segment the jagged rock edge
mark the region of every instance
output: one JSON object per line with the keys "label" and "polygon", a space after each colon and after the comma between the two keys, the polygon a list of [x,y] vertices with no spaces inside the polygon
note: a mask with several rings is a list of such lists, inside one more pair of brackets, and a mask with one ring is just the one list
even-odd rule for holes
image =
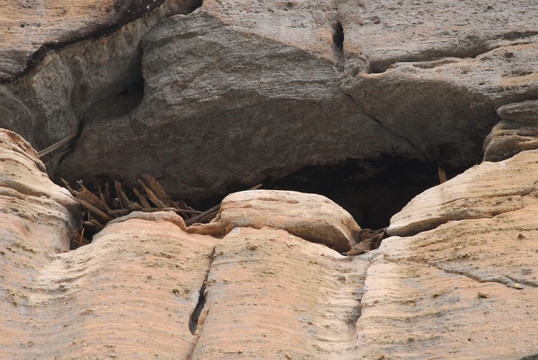
{"label": "jagged rock edge", "polygon": [[[470,58],[475,59],[482,55],[507,45],[497,43],[493,44],[489,44],[486,42],[475,47],[471,48],[452,51],[448,50],[445,51],[441,50],[428,49],[416,55],[414,54],[384,60],[374,61],[368,60],[368,65],[366,74],[377,74],[384,73],[396,64],[403,63],[411,64],[415,63],[434,62],[441,61],[444,59],[461,59]],[[500,34],[494,39],[490,39],[490,41],[500,41],[505,40],[512,41],[516,39],[522,39],[538,35],[538,31],[527,31],[522,33],[517,31],[511,31],[511,32]],[[431,53],[441,53],[436,56],[427,56]]]}
{"label": "jagged rock edge", "polygon": [[[131,2],[128,8],[123,11],[117,13],[121,16],[116,23],[108,25],[104,25],[87,34],[80,36],[76,38],[57,43],[47,42],[41,45],[27,60],[25,68],[17,74],[13,75],[10,79],[4,80],[0,79],[0,84],[10,83],[21,78],[30,73],[40,65],[50,51],[59,50],[73,44],[88,40],[95,40],[100,38],[109,36],[119,30],[124,26],[132,22],[137,20],[150,13],[164,4],[166,0],[148,0],[147,5],[150,7],[147,12],[135,12],[127,16],[127,10],[134,6],[135,2]],[[198,2],[193,9],[187,13],[191,13],[202,5],[202,0],[198,0]],[[164,18],[177,15],[173,13]]]}
{"label": "jagged rock edge", "polygon": [[[407,234],[403,235],[389,235],[389,236],[407,237],[411,237],[421,233],[430,231],[434,230],[440,226],[452,222],[456,222],[468,220],[491,219],[504,214],[520,210],[523,208],[517,208],[517,209],[502,211],[491,214],[491,216],[468,217],[462,218],[443,218],[440,222],[431,224],[431,226],[417,231],[413,231]],[[526,191],[519,193],[512,193],[504,194],[504,196],[520,196],[522,197],[530,195],[532,192],[537,190],[538,181],[537,179]],[[459,199],[454,199],[453,201],[461,200]],[[489,196],[492,197],[499,197],[497,196]]]}

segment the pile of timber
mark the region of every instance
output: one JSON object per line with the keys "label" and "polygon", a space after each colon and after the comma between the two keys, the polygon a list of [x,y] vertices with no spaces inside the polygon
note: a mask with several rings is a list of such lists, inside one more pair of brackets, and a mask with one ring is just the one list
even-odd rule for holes
{"label": "pile of timber", "polygon": [[139,186],[124,190],[120,181],[113,181],[113,187],[107,180],[102,186],[98,185],[97,189],[93,192],[88,189],[80,182],[78,191],[72,188],[68,182],[62,179],[63,184],[86,210],[86,214],[82,224],[82,230],[76,234],[72,242],[72,248],[76,248],[91,242],[85,235],[92,235],[103,229],[106,224],[115,218],[126,215],[133,211],[144,211],[148,212],[163,211],[173,211],[183,217],[187,226],[200,222],[208,221],[215,217],[219,210],[219,204],[203,212],[195,210],[181,200],[175,201],[167,194],[157,180],[150,175],[145,174],[138,180]]}

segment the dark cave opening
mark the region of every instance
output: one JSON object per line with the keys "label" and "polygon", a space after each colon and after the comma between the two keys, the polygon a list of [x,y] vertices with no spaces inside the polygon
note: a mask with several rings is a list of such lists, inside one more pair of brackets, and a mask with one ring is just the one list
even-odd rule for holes
{"label": "dark cave opening", "polygon": [[[399,211],[414,197],[424,191],[440,183],[440,171],[436,164],[415,159],[385,155],[371,159],[348,158],[340,163],[323,165],[310,165],[281,177],[267,176],[262,182],[261,189],[288,190],[324,195],[349,212],[362,229],[384,229],[390,224],[390,218]],[[256,184],[236,182],[229,185],[224,193],[212,195],[198,201],[192,201],[188,198],[180,199],[173,197],[169,200],[182,204],[181,209],[189,208],[196,212],[203,212],[220,204],[223,198],[230,193],[247,190]],[[103,176],[98,182],[102,185],[87,184],[89,190],[101,198],[110,198],[109,204],[112,209],[127,209],[129,205],[119,205],[112,189],[115,180],[121,183],[122,179],[111,179]],[[85,229],[84,237],[88,240],[103,227],[104,223],[97,227],[92,224],[91,216],[83,221]],[[442,169],[448,179],[464,171],[466,168],[454,168],[444,165]],[[126,198],[136,201],[137,197],[127,183],[123,190]],[[77,241],[81,244],[89,242],[81,238]],[[72,249],[81,246],[73,243]],[[110,196],[108,189],[108,183],[110,183]]]}
{"label": "dark cave opening", "polygon": [[[324,195],[338,204],[348,211],[362,228],[377,229],[383,228],[389,225],[391,217],[402,209],[412,198],[424,191],[440,183],[438,165],[418,160],[386,155],[378,158],[369,160],[349,158],[342,162],[337,164],[306,166],[295,172],[279,178],[268,177],[262,181],[262,189],[290,190]],[[226,194],[219,196],[213,196],[198,202],[188,202],[197,209],[204,209],[219,203]],[[227,193],[248,189],[252,184],[236,183],[228,187]],[[443,168],[446,173],[448,179],[464,171],[466,168],[452,168],[447,166]]]}
{"label": "dark cave opening", "polygon": [[437,167],[431,164],[399,158],[392,158],[387,158],[375,161],[369,161],[367,165],[376,167],[382,164],[376,172],[366,171],[364,162],[356,159],[348,159],[343,163],[334,165],[308,166],[290,175],[277,179],[268,179],[264,184],[264,188],[295,190],[321,194],[331,199],[348,211],[362,228],[378,229],[388,226],[392,216],[403,208],[413,197],[427,189],[439,184],[439,179]]}

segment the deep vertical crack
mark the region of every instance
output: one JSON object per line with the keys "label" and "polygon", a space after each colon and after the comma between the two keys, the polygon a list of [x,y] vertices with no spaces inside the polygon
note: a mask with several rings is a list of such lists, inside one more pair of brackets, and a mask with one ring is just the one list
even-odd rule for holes
{"label": "deep vertical crack", "polygon": [[[201,330],[199,328],[199,321],[207,299],[206,295],[207,283],[209,275],[210,274],[215,255],[215,246],[209,256],[209,264],[207,272],[199,292],[198,302],[190,316],[189,321],[189,329],[192,335],[200,334]],[[191,359],[198,342],[199,336],[198,336],[195,341],[192,345],[193,345],[187,359]]]}
{"label": "deep vertical crack", "polygon": [[195,308],[191,314],[189,322],[189,328],[190,332],[194,335],[196,333],[197,325],[198,327],[198,322],[201,312],[205,306],[206,300],[205,292],[207,283],[207,276],[204,281],[202,286],[199,291],[199,295],[198,302]]}
{"label": "deep vertical crack", "polygon": [[343,71],[345,62],[344,49],[344,31],[341,23],[338,22],[334,25],[332,39],[333,43],[333,59],[335,66],[339,71]]}

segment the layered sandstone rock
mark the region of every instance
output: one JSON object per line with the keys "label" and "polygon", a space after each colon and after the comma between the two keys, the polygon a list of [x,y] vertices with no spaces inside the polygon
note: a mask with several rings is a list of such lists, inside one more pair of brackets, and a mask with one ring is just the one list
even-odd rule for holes
{"label": "layered sandstone rock", "polygon": [[219,214],[210,224],[195,224],[188,229],[189,232],[224,236],[237,227],[248,227],[259,229],[266,227],[285,230],[291,234],[313,242],[324,244],[340,252],[348,251],[355,243],[355,238],[361,229],[349,213],[330,200],[322,196],[314,194],[306,194],[290,191],[260,190],[250,190],[229,195],[222,201]]}
{"label": "layered sandstone rock", "polygon": [[[320,235],[327,234],[330,239],[344,241],[350,230],[358,227],[347,213],[328,200],[312,194],[265,192],[255,198],[274,203],[265,211],[240,205],[233,213],[260,220],[265,214],[269,221],[259,229],[250,228],[251,223],[239,224],[220,241],[206,228],[206,235],[187,233],[183,219],[173,213],[134,213],[110,222],[89,244],[74,251],[55,254],[50,248],[54,245],[64,252],[68,249],[69,237],[77,223],[73,220],[62,227],[60,221],[51,224],[36,216],[26,219],[32,210],[32,193],[16,212],[13,197],[18,189],[25,189],[23,181],[5,180],[6,199],[1,208],[11,216],[4,216],[0,229],[1,255],[7,259],[0,275],[8,281],[2,285],[2,310],[0,354],[6,359],[59,358],[86,358],[173,359],[182,358],[201,359],[251,356],[265,358],[298,356],[312,358],[352,358],[354,347],[354,322],[360,314],[360,289],[369,262],[367,257],[348,258],[325,246],[294,236],[281,227],[321,242]],[[3,168],[3,179],[25,179],[28,184],[44,188],[39,193],[76,209],[73,199],[49,181],[42,171],[43,165],[35,157],[35,152],[21,138],[10,132],[4,132],[2,140],[2,160],[8,164],[18,157],[31,158],[41,169],[29,173],[25,162]],[[50,200],[41,212],[51,211],[58,207],[68,214],[68,209]],[[245,193],[230,197],[229,203],[236,205],[249,196]],[[25,221],[26,231],[10,232]],[[318,218],[308,216],[315,205]],[[50,246],[47,241],[63,242],[61,249],[55,242]],[[325,219],[324,227],[315,224]]]}
{"label": "layered sandstone rock", "polygon": [[37,154],[25,140],[15,133],[2,129],[0,133],[0,305],[0,358],[6,359],[18,357],[14,349],[27,348],[38,342],[30,333],[36,325],[27,311],[31,305],[32,292],[30,288],[43,267],[50,263],[60,253],[69,250],[70,240],[80,224],[81,208],[66,190],[52,183],[46,175],[44,164],[38,159]]}
{"label": "layered sandstone rock", "polygon": [[380,248],[360,256],[347,257],[329,248],[331,238],[347,239],[358,227],[347,213],[328,200],[315,195],[273,191],[254,191],[232,194],[223,202],[220,218],[213,223],[186,228],[182,219],[174,213],[132,213],[109,223],[88,245],[66,253],[71,234],[77,227],[78,207],[70,196],[47,179],[33,149],[13,132],[1,132],[2,198],[0,240],[2,257],[0,297],[2,304],[0,355],[7,359],[59,358],[214,359],[220,358],[403,359],[518,359],[535,354],[537,345],[536,318],[538,233],[537,150],[522,152],[505,161],[480,164],[457,177],[418,196],[394,218],[387,232],[401,235],[384,239]]}
{"label": "layered sandstone rock", "polygon": [[485,162],[470,169],[448,182],[427,190],[417,196],[400,212],[392,217],[390,225],[387,230],[388,235],[406,236],[434,228],[446,222],[477,218],[490,218],[502,213],[523,209],[527,204],[528,199],[533,199],[538,180],[538,150],[523,152],[502,162],[497,163]]}
{"label": "layered sandstone rock", "polygon": [[[0,8],[0,126],[22,133],[29,143],[10,131],[0,131],[0,359],[60,358],[197,359],[221,358],[406,359],[528,359],[538,354],[537,312],[538,231],[537,214],[537,36],[534,3],[524,0],[508,2],[439,0],[427,1],[283,1],[261,2],[228,0],[199,2],[187,0],[129,1],[82,1],[76,2],[13,1]],[[186,227],[180,217],[171,213],[134,213],[107,225],[88,246],[68,252],[73,231],[79,230],[80,208],[67,191],[54,185],[46,176],[44,164],[29,144],[41,150],[62,139],[72,139],[46,158],[49,171],[76,180],[91,181],[102,175],[134,182],[140,173],[152,173],[172,195],[194,199],[225,193],[228,188],[289,174],[306,166],[354,161],[357,178],[370,178],[395,164],[404,168],[410,163],[456,169],[480,162],[484,148],[484,162],[441,185],[424,191],[393,217],[380,249],[355,257],[340,255],[354,243],[354,235],[360,228],[347,213],[326,199],[310,194],[259,191],[233,194],[223,202],[220,217],[211,224]]]}
{"label": "layered sandstone rock", "polygon": [[206,304],[202,317],[203,325],[197,345],[193,353],[193,359],[238,359],[247,358],[266,359],[270,358],[293,359],[356,359],[355,322],[361,313],[360,298],[366,269],[369,263],[366,257],[347,258],[322,245],[310,243],[285,231],[268,228],[257,229],[238,227],[218,242],[206,289]]}
{"label": "layered sandstone rock", "polygon": [[373,358],[377,356],[406,359],[518,359],[535,354],[538,347],[538,319],[535,300],[538,295],[538,219],[536,215],[538,210],[538,151],[525,151],[507,160],[496,163],[483,163],[452,180],[429,190],[420,195],[394,217],[388,232],[405,235],[422,231],[415,235],[403,237],[394,236],[384,240],[376,257],[369,268],[362,300],[362,314],[357,324],[359,340],[357,358]]}
{"label": "layered sandstone rock", "polygon": [[506,159],[521,151],[534,149],[538,149],[538,100],[528,100],[523,102],[508,104],[500,107],[497,111],[502,120],[494,127],[484,142],[484,161],[497,161]]}
{"label": "layered sandstone rock", "polygon": [[[505,4],[435,0],[429,3],[362,1],[270,2],[206,1],[198,11],[189,13],[201,3],[194,1],[151,1],[87,2],[76,6],[62,3],[53,9],[42,3],[13,5],[24,15],[14,20],[7,9],[2,12],[6,26],[2,56],[6,76],[17,80],[0,86],[0,125],[22,133],[39,150],[72,135],[72,141],[48,159],[50,171],[71,179],[90,181],[101,175],[121,177],[127,182],[135,183],[138,173],[152,173],[171,194],[196,200],[214,194],[224,195],[230,187],[240,184],[253,185],[268,177],[281,177],[309,165],[339,164],[354,158],[366,178],[384,170],[387,157],[421,162],[456,169],[479,162],[483,138],[500,119],[496,111],[502,106],[537,98],[535,59],[537,53],[533,6],[527,1]],[[535,129],[524,124],[499,124],[495,131],[501,138],[486,146],[487,159],[500,159],[534,146]],[[72,152],[63,158],[70,145]]]}

